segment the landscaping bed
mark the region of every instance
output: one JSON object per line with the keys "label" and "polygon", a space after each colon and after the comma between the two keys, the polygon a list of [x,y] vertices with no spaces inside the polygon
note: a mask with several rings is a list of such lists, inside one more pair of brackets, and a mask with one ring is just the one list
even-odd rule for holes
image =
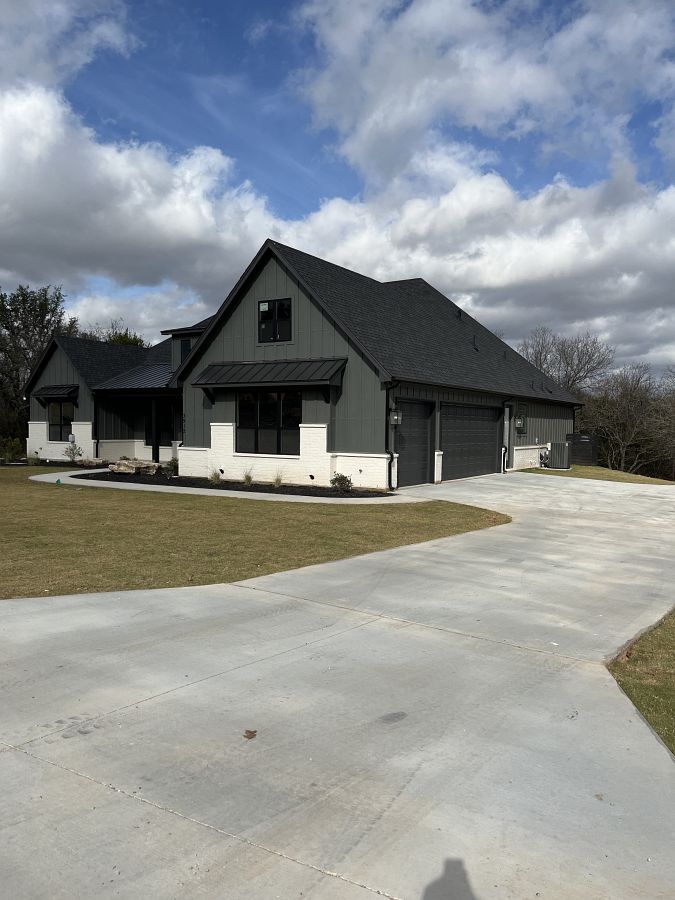
{"label": "landscaping bed", "polygon": [[293,495],[317,497],[366,498],[380,497],[390,492],[354,488],[349,491],[339,491],[335,488],[309,485],[282,484],[278,487],[269,483],[253,483],[248,485],[240,481],[222,480],[216,483],[207,478],[180,476],[168,476],[164,474],[150,475],[138,475],[104,471],[72,476],[78,479],[149,485],[166,485],[177,487],[238,491],[244,493],[272,493],[282,495]]}

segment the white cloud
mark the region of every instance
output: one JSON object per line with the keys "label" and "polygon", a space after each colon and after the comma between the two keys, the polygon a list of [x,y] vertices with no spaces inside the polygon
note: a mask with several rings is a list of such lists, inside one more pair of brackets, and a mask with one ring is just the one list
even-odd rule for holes
{"label": "white cloud", "polygon": [[2,0],[2,14],[0,32],[0,87],[17,83],[58,84],[70,77],[91,61],[97,52],[104,50],[125,54],[135,46],[135,40],[126,30],[126,9],[122,0]]}
{"label": "white cloud", "polygon": [[[536,28],[524,28],[516,43],[505,38],[515,13],[538,5],[521,0],[478,9],[467,2],[366,2],[342,4],[317,0],[304,8],[305,22],[322,13],[327,66],[317,74],[313,99],[318,113],[341,129],[345,150],[363,168],[376,173],[360,199],[329,198],[302,220],[286,220],[273,213],[264,196],[237,175],[236,162],[220,150],[200,146],[180,156],[155,143],[106,143],[83,124],[54,83],[64,72],[50,38],[37,37],[45,51],[44,85],[27,84],[13,76],[0,91],[0,282],[6,289],[19,282],[63,284],[73,313],[87,323],[118,318],[155,339],[162,327],[198,320],[217,306],[264,239],[271,236],[381,279],[423,276],[515,343],[538,323],[569,331],[590,326],[619,345],[621,359],[645,358],[659,365],[672,362],[675,345],[675,237],[675,188],[640,184],[622,142],[621,118],[625,97],[652,74],[665,37],[660,37],[638,64],[629,57],[655,23],[667,24],[662,4],[637,5],[645,20],[637,23],[618,10],[599,59],[615,67],[602,73],[600,61],[578,61],[600,37],[600,23],[610,7],[599,1],[564,29],[550,28],[547,40],[535,42]],[[442,113],[463,116],[477,127],[512,130],[546,126],[545,96],[561,110],[574,108],[583,79],[607,100],[601,127],[616,128],[617,151],[609,177],[589,187],[577,187],[561,176],[530,196],[522,197],[499,171],[499,153],[445,137],[436,117]],[[400,139],[403,150],[389,157],[379,149]],[[466,97],[459,96],[469,75],[477,80]],[[669,78],[667,64],[654,78],[663,86]],[[426,60],[414,41],[428,38]],[[332,86],[344,70],[345,81],[337,95]],[[53,32],[67,42],[71,25]],[[67,23],[76,6],[63,2]],[[540,78],[537,85],[527,84],[523,72]],[[558,140],[559,134],[551,124],[546,139]],[[472,60],[465,51],[469,43],[478,49]],[[397,85],[406,82],[397,107]]]}
{"label": "white cloud", "polygon": [[[310,0],[301,7],[297,18],[315,37],[321,62],[304,72],[304,93],[313,108],[317,124],[337,128],[343,153],[370,180],[380,185],[406,167],[430,129],[441,123],[456,129],[474,130],[494,138],[535,136],[544,151],[559,148],[582,155],[592,151],[627,152],[626,127],[637,98],[660,100],[671,110],[675,94],[675,65],[670,58],[675,32],[675,7],[667,0],[635,0],[628,4],[610,0],[590,0],[559,8],[541,2],[482,4],[468,0],[415,0],[411,3],[361,0]],[[570,19],[561,24],[551,21],[555,12]]]}

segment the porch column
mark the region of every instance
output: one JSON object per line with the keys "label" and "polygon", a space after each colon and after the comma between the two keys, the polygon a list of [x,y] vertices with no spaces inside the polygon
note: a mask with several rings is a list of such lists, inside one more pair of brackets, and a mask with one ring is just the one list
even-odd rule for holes
{"label": "porch column", "polygon": [[151,427],[152,449],[152,460],[155,462],[159,462],[159,443],[160,443],[158,426],[157,405],[157,400],[153,397],[151,400]]}

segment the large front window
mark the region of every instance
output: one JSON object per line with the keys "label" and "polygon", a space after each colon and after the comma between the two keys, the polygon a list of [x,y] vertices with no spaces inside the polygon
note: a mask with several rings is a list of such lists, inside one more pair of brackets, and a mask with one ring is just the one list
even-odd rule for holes
{"label": "large front window", "polygon": [[302,415],[302,394],[298,391],[260,391],[241,392],[238,396],[236,443],[236,452],[241,453],[300,455],[300,426]]}
{"label": "large front window", "polygon": [[258,301],[258,337],[259,343],[278,342],[287,342],[292,340],[292,314],[290,298]]}
{"label": "large front window", "polygon": [[63,402],[54,401],[49,403],[48,411],[49,431],[49,441],[62,442],[68,441],[70,433],[72,432],[72,424],[74,416],[74,405],[71,401]]}

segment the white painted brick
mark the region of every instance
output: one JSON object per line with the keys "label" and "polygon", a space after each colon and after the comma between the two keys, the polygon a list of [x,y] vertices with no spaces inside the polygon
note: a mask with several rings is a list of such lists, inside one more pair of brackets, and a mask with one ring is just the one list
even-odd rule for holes
{"label": "white painted brick", "polygon": [[513,470],[532,468],[536,468],[540,467],[540,453],[547,449],[547,444],[541,445],[533,445],[522,447],[515,447],[513,453]]}

